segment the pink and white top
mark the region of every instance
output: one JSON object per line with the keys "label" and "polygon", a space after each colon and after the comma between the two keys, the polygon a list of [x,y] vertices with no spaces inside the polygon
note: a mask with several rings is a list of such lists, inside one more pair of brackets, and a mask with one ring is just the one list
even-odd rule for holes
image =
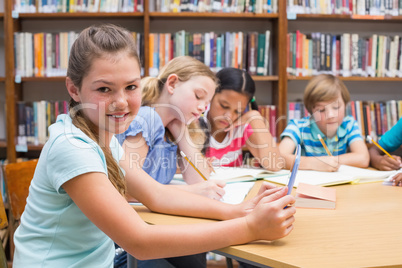
{"label": "pink and white top", "polygon": [[246,142],[249,137],[253,132],[253,130],[249,124],[245,124],[237,127],[231,132],[233,133],[228,133],[222,142],[217,142],[211,135],[210,139],[209,146],[206,151],[206,157],[210,158],[215,157],[216,159],[212,163],[213,167],[214,166],[241,167],[243,164],[242,148],[246,143]]}

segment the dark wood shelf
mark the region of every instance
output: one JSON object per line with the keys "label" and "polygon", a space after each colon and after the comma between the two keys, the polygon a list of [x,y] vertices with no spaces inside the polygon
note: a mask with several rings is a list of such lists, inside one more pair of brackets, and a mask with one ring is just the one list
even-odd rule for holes
{"label": "dark wood shelf", "polygon": [[43,148],[44,144],[41,144],[37,145],[28,145],[28,151],[41,151]]}
{"label": "dark wood shelf", "polygon": [[86,19],[111,18],[115,19],[116,18],[128,18],[133,17],[142,18],[145,14],[141,12],[118,12],[114,13],[110,12],[77,12],[75,13],[19,13],[19,19],[75,19],[79,18]]}
{"label": "dark wood shelf", "polygon": [[0,12],[0,20],[3,20],[4,16],[4,13]]}
{"label": "dark wood shelf", "polygon": [[5,77],[0,77],[0,82],[5,82]]}
{"label": "dark wood shelf", "polygon": [[64,82],[66,78],[65,76],[58,76],[54,77],[22,77],[21,80],[23,82],[40,82],[44,81],[49,82]]}
{"label": "dark wood shelf", "polygon": [[290,18],[289,22],[300,20],[333,20],[340,21],[338,20],[359,21],[383,21],[387,22],[394,21],[400,21],[402,20],[402,16],[389,16],[391,15],[384,16],[380,16],[360,15],[356,15],[336,14],[297,14],[296,19],[292,21]]}
{"label": "dark wood shelf", "polygon": [[0,148],[6,148],[7,146],[7,142],[4,140],[0,140]]}
{"label": "dark wood shelf", "polygon": [[[402,78],[397,77],[393,78],[389,77],[356,77],[358,76],[344,77],[341,76],[337,77],[341,80],[346,81],[372,81],[385,82],[389,81],[402,82]],[[295,76],[289,76],[288,74],[288,80],[309,80],[313,77],[311,76],[305,76],[301,77]]]}
{"label": "dark wood shelf", "polygon": [[278,79],[278,76],[252,76],[253,80],[256,81],[278,81],[279,77]]}
{"label": "dark wood shelf", "polygon": [[149,15],[151,19],[164,19],[169,18],[174,19],[178,19],[182,18],[183,19],[187,18],[196,19],[212,18],[221,19],[234,19],[232,18],[239,19],[277,19],[279,14],[266,13],[262,14],[246,13],[223,13],[201,12],[179,12],[175,13],[171,12],[150,12]]}

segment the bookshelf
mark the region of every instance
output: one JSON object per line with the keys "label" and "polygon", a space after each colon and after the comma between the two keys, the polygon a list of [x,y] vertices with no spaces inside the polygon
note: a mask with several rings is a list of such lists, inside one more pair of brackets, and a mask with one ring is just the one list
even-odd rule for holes
{"label": "bookshelf", "polygon": [[[64,91],[64,76],[50,77],[22,77],[20,83],[15,82],[14,42],[13,37],[14,32],[21,31],[32,32],[58,30],[73,30],[78,32],[83,28],[95,23],[106,22],[116,23],[134,31],[144,33],[144,55],[141,55],[144,62],[144,76],[149,75],[149,34],[154,33],[173,33],[182,29],[191,33],[213,31],[217,32],[234,31],[262,31],[268,28],[271,32],[271,42],[270,73],[266,76],[253,76],[257,86],[257,91],[256,95],[258,104],[273,104],[277,106],[277,137],[286,126],[287,102],[302,99],[303,89],[312,76],[295,76],[287,73],[287,34],[294,31],[299,30],[304,33],[310,33],[315,31],[340,34],[347,32],[387,34],[398,34],[402,16],[377,16],[338,14],[298,14],[293,18],[288,17],[286,1],[278,1],[278,12],[257,14],[253,13],[191,12],[151,12],[149,8],[149,0],[144,0],[144,11],[127,13],[123,12],[113,13],[102,12],[92,13],[20,13],[16,19],[12,17],[12,0],[4,0],[4,13],[0,13],[0,23],[3,22],[4,32],[5,76],[0,75],[0,85],[5,84],[5,101],[7,107],[16,107],[17,100],[35,100],[35,95],[47,94],[45,90],[56,86],[58,91]],[[375,99],[398,99],[399,86],[402,78],[396,77],[364,77],[350,76],[340,78],[345,82],[351,93],[353,100],[355,96],[364,100]],[[16,137],[16,110],[8,108],[6,116],[6,123],[7,137]],[[7,157],[12,163],[19,156],[15,148],[15,139],[11,138],[6,141]],[[28,146],[28,151],[40,151],[42,147],[38,146]],[[376,91],[380,86],[385,94],[379,95]],[[57,93],[68,99],[67,94]]]}
{"label": "bookshelf", "polygon": [[[6,59],[6,74],[4,80],[7,89],[5,93],[6,105],[14,109],[7,109],[7,120],[6,125],[7,137],[16,137],[17,133],[16,125],[17,119],[15,108],[18,100],[34,101],[36,96],[46,94],[46,89],[57,87],[57,91],[64,91],[64,76],[48,77],[21,77],[21,82],[15,83],[14,40],[13,36],[15,32],[32,32],[62,30],[68,31],[72,30],[78,32],[82,29],[94,23],[105,22],[115,23],[132,30],[132,24],[136,24],[135,30],[144,34],[144,44],[148,43],[149,33],[158,32],[174,32],[183,29],[190,32],[225,31],[241,31],[245,32],[253,30],[260,31],[266,28],[270,28],[272,41],[270,44],[272,52],[270,74],[266,76],[253,76],[258,87],[262,87],[262,96],[268,95],[268,101],[264,101],[278,106],[277,112],[278,116],[286,114],[286,95],[285,91],[287,80],[281,58],[286,55],[277,51],[286,41],[286,5],[279,0],[278,13],[272,14],[265,14],[243,13],[239,14],[225,13],[215,13],[205,12],[201,13],[185,12],[179,13],[149,12],[149,0],[144,1],[144,12],[126,13],[107,13],[103,12],[93,13],[19,13],[16,19],[12,17],[13,0],[5,0],[4,27]],[[14,162],[21,154],[16,151],[16,139],[7,139],[6,145],[8,161]],[[149,75],[149,60],[146,55],[149,55],[149,49],[145,44],[143,58],[145,75]],[[41,150],[41,145],[30,145],[26,148],[29,152]],[[81,23],[77,24],[78,19]]]}

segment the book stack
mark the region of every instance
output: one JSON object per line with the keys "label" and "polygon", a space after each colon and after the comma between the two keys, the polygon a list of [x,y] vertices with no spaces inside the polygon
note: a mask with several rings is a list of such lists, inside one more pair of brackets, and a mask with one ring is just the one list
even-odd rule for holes
{"label": "book stack", "polygon": [[55,122],[59,114],[64,114],[68,113],[68,101],[44,101],[32,102],[23,102],[21,101],[17,103],[17,107],[18,129],[17,145],[22,145],[35,144],[33,145],[43,144],[47,141],[48,137],[48,127]]}
{"label": "book stack", "polygon": [[287,12],[292,12],[298,14],[342,14],[359,15],[382,16],[386,15],[397,16],[402,13],[402,6],[400,1],[386,0],[344,0],[340,1],[328,0],[313,0],[307,1],[292,0],[288,1]]}
{"label": "book stack", "polygon": [[[25,77],[43,77],[66,76],[67,71],[69,52],[73,43],[78,36],[78,33],[74,32],[44,33],[17,32],[14,33],[15,55],[16,60],[15,65],[16,76]],[[143,34],[135,33],[131,33],[136,41],[139,55],[143,55]]]}
{"label": "book stack", "polygon": [[402,100],[390,100],[385,102],[363,101],[352,101],[347,105],[346,110],[346,114],[353,116],[358,123],[359,126],[364,137],[369,135],[376,141],[384,134],[395,125],[402,116]]}
{"label": "book stack", "polygon": [[401,44],[399,35],[391,36],[374,34],[370,36],[361,36],[356,33],[346,33],[338,35],[316,32],[309,34],[304,34],[299,31],[287,34],[287,72],[292,75],[299,76],[308,76],[326,73],[347,77],[351,76],[374,77],[402,77],[402,61]]}
{"label": "book stack", "polygon": [[258,108],[259,111],[266,121],[266,125],[269,126],[269,129],[275,143],[277,141],[276,130],[276,119],[277,121],[276,106],[274,105],[259,105]]}
{"label": "book stack", "polygon": [[41,0],[16,0],[14,4],[14,12],[23,13],[60,13],[95,12],[143,12],[143,0],[55,0],[51,1]]}
{"label": "book stack", "polygon": [[224,1],[218,0],[150,0],[150,11],[165,12],[211,12],[234,13],[253,13],[257,14],[268,13],[278,13],[278,0],[270,0],[266,1],[260,0],[255,0],[251,1],[247,0],[222,0]]}
{"label": "book stack", "polygon": [[231,67],[245,69],[252,75],[259,75],[264,76],[269,75],[270,51],[270,30],[263,33],[251,32],[247,33],[239,32],[233,32],[217,33],[213,32],[201,33],[190,33],[183,30],[175,33],[151,33],[149,36],[149,63],[150,67],[149,72],[151,76],[156,76],[161,68],[171,59],[178,56],[191,56],[203,62],[215,72],[225,67]]}

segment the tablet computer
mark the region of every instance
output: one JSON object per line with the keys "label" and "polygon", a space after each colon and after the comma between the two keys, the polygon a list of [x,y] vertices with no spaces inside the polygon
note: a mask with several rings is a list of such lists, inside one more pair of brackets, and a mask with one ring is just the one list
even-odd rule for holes
{"label": "tablet computer", "polygon": [[287,186],[288,186],[288,190],[287,194],[289,195],[292,191],[296,177],[296,176],[300,162],[301,154],[301,147],[299,143],[296,148],[295,159],[292,169]]}

